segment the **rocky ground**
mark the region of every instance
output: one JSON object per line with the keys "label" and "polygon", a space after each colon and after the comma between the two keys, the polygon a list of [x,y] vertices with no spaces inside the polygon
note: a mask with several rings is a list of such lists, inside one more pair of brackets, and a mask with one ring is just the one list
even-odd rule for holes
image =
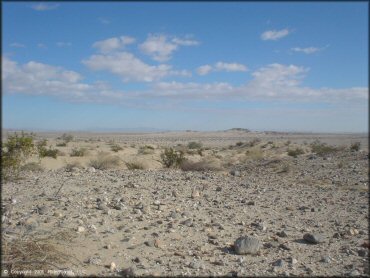
{"label": "rocky ground", "polygon": [[[246,153],[241,144],[227,148],[214,146],[208,151],[217,150],[216,156],[220,161],[227,158],[229,162],[216,171],[187,171],[154,167],[142,170],[115,169],[101,170],[89,166],[68,168],[46,169],[42,172],[24,171],[19,179],[2,184],[2,239],[9,244],[17,242],[22,247],[22,241],[42,239],[54,245],[63,260],[50,263],[43,271],[62,269],[68,275],[120,276],[124,275],[147,276],[227,276],[369,276],[369,235],[368,231],[369,211],[368,150],[351,151],[347,148],[332,154],[320,156],[308,151],[296,157],[286,155],[286,144],[266,148],[266,139],[257,144],[264,152],[260,155],[240,159],[240,153]],[[3,275],[11,272],[31,270],[26,264],[15,262],[9,256],[2,260]],[[52,256],[45,251],[45,255],[42,262],[52,262]],[[307,144],[296,145],[308,150]],[[166,145],[174,143],[170,139]]]}

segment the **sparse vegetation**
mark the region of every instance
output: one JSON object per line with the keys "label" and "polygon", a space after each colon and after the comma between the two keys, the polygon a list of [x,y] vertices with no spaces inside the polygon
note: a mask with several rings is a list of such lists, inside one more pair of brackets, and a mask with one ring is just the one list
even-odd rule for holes
{"label": "sparse vegetation", "polygon": [[154,147],[147,145],[143,146],[141,146],[138,151],[138,154],[146,155],[149,154],[153,154],[154,152]]}
{"label": "sparse vegetation", "polygon": [[61,143],[57,143],[56,146],[59,147],[66,147],[67,145],[67,143],[65,142],[59,142]]}
{"label": "sparse vegetation", "polygon": [[33,162],[29,162],[22,166],[20,170],[23,171],[40,172],[44,170],[44,168],[39,164],[41,163]]}
{"label": "sparse vegetation", "polygon": [[180,169],[184,171],[216,171],[221,169],[219,166],[214,163],[213,163],[210,161],[204,160],[197,162],[193,162],[189,160],[185,159],[180,165]]}
{"label": "sparse vegetation", "polygon": [[305,153],[303,149],[297,147],[296,149],[292,149],[288,150],[288,155],[293,157],[296,158],[297,156]]}
{"label": "sparse vegetation", "polygon": [[187,146],[189,150],[190,149],[201,149],[202,147],[203,146],[201,142],[197,142],[194,141],[190,142],[189,142]]}
{"label": "sparse vegetation", "polygon": [[257,145],[257,144],[261,142],[261,139],[259,138],[254,138],[254,139],[247,143],[245,144],[249,147],[253,147]]}
{"label": "sparse vegetation", "polygon": [[32,155],[35,151],[34,136],[32,133],[30,134],[22,132],[20,135],[16,133],[14,135],[10,135],[5,143],[3,144],[2,149],[1,161],[2,163],[2,178],[5,180],[9,180],[10,178],[14,178],[18,177],[20,167],[24,164],[26,159]]}
{"label": "sparse vegetation", "polygon": [[37,143],[37,145],[38,153],[40,158],[48,157],[52,157],[52,158],[56,159],[59,152],[57,149],[52,149],[50,145],[48,149],[46,148],[47,144],[47,140],[43,140]]}
{"label": "sparse vegetation", "polygon": [[177,151],[172,148],[166,148],[163,153],[162,152],[160,156],[163,163],[165,167],[169,168],[171,167],[178,168],[180,165],[184,160],[184,155],[183,151]]}
{"label": "sparse vegetation", "polygon": [[355,142],[351,144],[350,149],[352,152],[356,152],[360,150],[361,143],[359,142]]}
{"label": "sparse vegetation", "polygon": [[263,152],[259,149],[255,148],[253,149],[247,150],[245,154],[246,154],[247,159],[256,160],[262,159],[263,157]]}
{"label": "sparse vegetation", "polygon": [[143,165],[141,163],[137,162],[126,162],[125,164],[128,169],[131,170],[138,169],[142,170],[145,169]]}
{"label": "sparse vegetation", "polygon": [[86,155],[87,153],[87,149],[85,148],[76,148],[72,149],[72,150],[70,154],[71,157],[82,157]]}
{"label": "sparse vegetation", "polygon": [[69,142],[73,141],[74,137],[70,134],[68,134],[64,133],[59,139],[63,140],[65,143],[69,143]]}
{"label": "sparse vegetation", "polygon": [[89,166],[93,167],[96,169],[104,170],[106,169],[115,168],[120,165],[120,158],[117,156],[112,156],[111,154],[103,152],[99,152],[96,157],[96,158],[91,160],[89,164]]}
{"label": "sparse vegetation", "polygon": [[317,140],[315,140],[311,145],[311,149],[313,153],[315,153],[319,156],[325,156],[336,152],[340,149],[336,147],[328,145]]}
{"label": "sparse vegetation", "polygon": [[112,146],[111,144],[111,149],[113,152],[117,152],[121,150],[123,150],[123,148],[117,144],[113,144]]}
{"label": "sparse vegetation", "polygon": [[71,162],[66,164],[65,169],[67,172],[71,172],[73,168],[82,168],[81,164],[80,163],[76,161],[77,162]]}

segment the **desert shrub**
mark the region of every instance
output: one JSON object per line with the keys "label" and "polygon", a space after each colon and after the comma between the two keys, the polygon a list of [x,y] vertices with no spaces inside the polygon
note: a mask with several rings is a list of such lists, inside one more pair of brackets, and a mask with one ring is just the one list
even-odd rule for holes
{"label": "desert shrub", "polygon": [[64,133],[61,137],[58,138],[62,140],[66,143],[66,144],[72,141],[74,138],[71,134]]}
{"label": "desert shrub", "polygon": [[154,152],[154,147],[147,145],[143,146],[141,146],[138,150],[138,154],[146,155],[147,154],[153,154]]}
{"label": "desert shrub", "polygon": [[193,162],[189,160],[185,159],[180,165],[180,169],[184,171],[215,171],[220,170],[220,167],[216,165],[210,161],[203,160],[198,162]]}
{"label": "desert shrub", "polygon": [[25,165],[21,166],[20,170],[23,171],[40,172],[44,170],[44,168],[39,164],[41,163],[34,162],[31,162],[27,163]]}
{"label": "desert shrub", "polygon": [[246,154],[247,158],[251,160],[258,160],[263,158],[263,152],[259,149],[255,148],[253,149],[247,150],[245,154]]}
{"label": "desert shrub", "polygon": [[124,149],[120,146],[116,144],[114,144],[111,146],[111,150],[114,152],[118,152],[119,151]]}
{"label": "desert shrub", "polygon": [[57,143],[56,146],[59,147],[66,147],[67,145],[67,143],[65,142],[59,142],[61,143]]}
{"label": "desert shrub", "polygon": [[82,148],[76,149],[78,148],[74,148],[74,150],[73,148],[70,154],[71,157],[82,157],[86,155],[87,154],[87,150],[86,148]]}
{"label": "desert shrub", "polygon": [[254,139],[247,143],[246,145],[249,147],[253,147],[262,141],[261,140],[260,138],[254,138]]}
{"label": "desert shrub", "polygon": [[325,144],[326,143],[321,143],[320,141],[316,140],[311,145],[311,150],[314,154],[315,153],[320,156],[324,156],[329,154],[337,152],[339,149],[339,148]]}
{"label": "desert shrub", "polygon": [[96,158],[91,160],[89,164],[89,166],[93,167],[96,169],[98,169],[103,170],[117,167],[120,163],[120,158],[117,156],[113,156],[108,153],[103,152],[99,152],[96,157]]}
{"label": "desert shrub", "polygon": [[359,142],[355,142],[351,144],[350,149],[352,151],[359,151],[360,149],[361,143]]}
{"label": "desert shrub", "polygon": [[32,155],[36,151],[34,141],[34,135],[22,132],[19,136],[16,132],[14,135],[10,135],[7,140],[2,146],[1,163],[2,161],[2,176],[4,180],[8,180],[11,178],[15,178],[18,176],[20,168],[25,162],[26,159]]}
{"label": "desert shrub", "polygon": [[293,157],[296,158],[297,156],[306,153],[303,150],[303,149],[297,147],[294,151],[293,149],[288,150],[288,155]]}
{"label": "desert shrub", "polygon": [[189,150],[190,149],[198,149],[202,148],[203,144],[202,146],[202,143],[193,141],[191,142],[189,142],[187,146]]}
{"label": "desert shrub", "polygon": [[240,141],[241,142],[237,142],[235,145],[239,147],[243,146],[244,144],[244,143]]}
{"label": "desert shrub", "polygon": [[125,164],[126,166],[129,170],[140,169],[140,170],[144,169],[144,167],[141,163],[137,162],[126,162]]}
{"label": "desert shrub", "polygon": [[172,148],[166,148],[160,155],[162,162],[167,168],[174,167],[176,168],[180,166],[180,165],[184,160],[184,155],[183,151],[177,151]]}
{"label": "desert shrub", "polygon": [[68,163],[67,163],[65,167],[64,166],[65,171],[70,172],[74,169],[72,168],[82,168],[82,164],[81,166],[80,162],[76,161]]}

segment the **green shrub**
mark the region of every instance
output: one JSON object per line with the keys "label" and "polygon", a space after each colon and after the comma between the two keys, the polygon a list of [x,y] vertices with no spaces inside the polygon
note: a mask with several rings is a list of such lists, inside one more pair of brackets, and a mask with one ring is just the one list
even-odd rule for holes
{"label": "green shrub", "polygon": [[82,157],[86,155],[87,154],[87,150],[86,148],[82,148],[76,149],[78,148],[74,148],[74,150],[73,148],[70,154],[71,157]]}
{"label": "green shrub", "polygon": [[160,156],[162,160],[162,162],[165,166],[165,167],[169,168],[171,167],[178,168],[180,165],[184,160],[184,155],[183,151],[176,151],[172,148],[166,148],[164,151]]}
{"label": "green shrub", "polygon": [[293,157],[296,158],[297,156],[305,153],[303,150],[303,149],[297,147],[295,150],[288,150],[288,155]]}
{"label": "green shrub", "polygon": [[68,134],[64,133],[61,137],[57,138],[63,140],[66,144],[72,141],[74,138],[71,134]]}
{"label": "green shrub", "polygon": [[140,170],[144,169],[144,167],[141,163],[137,162],[126,162],[125,164],[129,170],[140,169]]}
{"label": "green shrub", "polygon": [[361,143],[359,142],[355,142],[351,144],[350,149],[352,151],[359,151],[360,149]]}
{"label": "green shrub", "polygon": [[47,144],[47,140],[45,138],[44,140],[37,142],[36,147],[37,145],[38,154],[40,158],[49,157],[55,158],[56,159],[59,152],[57,149],[52,149],[50,145],[48,149],[46,148]]}
{"label": "green shrub", "polygon": [[111,150],[115,152],[117,152],[121,150],[122,150],[124,149],[120,146],[116,144],[115,144],[111,146]]}
{"label": "green shrub", "polygon": [[89,166],[93,167],[96,169],[98,169],[103,170],[117,167],[120,163],[120,158],[117,156],[113,156],[108,153],[103,152],[99,152],[96,157],[96,158],[90,161]]}
{"label": "green shrub", "polygon": [[187,146],[189,149],[198,149],[202,148],[203,144],[202,146],[202,143],[198,142],[191,141],[193,142],[189,142]]}
{"label": "green shrub", "polygon": [[1,163],[2,161],[2,176],[4,180],[8,180],[11,178],[15,178],[18,176],[20,168],[27,158],[31,156],[36,151],[34,141],[34,134],[29,134],[22,131],[20,136],[16,132],[14,135],[10,135],[7,140],[2,146]]}
{"label": "green shrub", "polygon": [[339,148],[325,144],[326,143],[321,143],[320,141],[316,140],[311,145],[311,149],[313,153],[315,153],[320,156],[324,156],[329,154],[337,152],[339,149]]}

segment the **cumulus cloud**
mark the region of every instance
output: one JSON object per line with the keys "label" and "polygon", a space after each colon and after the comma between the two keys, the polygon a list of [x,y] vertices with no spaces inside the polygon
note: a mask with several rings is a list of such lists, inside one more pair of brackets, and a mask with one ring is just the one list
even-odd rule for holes
{"label": "cumulus cloud", "polygon": [[297,52],[301,52],[307,54],[312,54],[320,51],[324,49],[325,48],[309,47],[303,48],[297,47],[291,48],[292,51]]}
{"label": "cumulus cloud", "polygon": [[173,37],[172,39],[167,36],[162,34],[158,34],[154,35],[150,33],[147,38],[143,43],[139,45],[140,50],[145,54],[149,56],[154,60],[159,62],[163,62],[167,61],[172,58],[173,52],[177,50],[181,46],[194,46],[199,44],[199,42],[195,40],[184,38]]}
{"label": "cumulus cloud", "polygon": [[164,64],[161,64],[157,66],[152,66],[145,63],[136,57],[132,54],[127,52],[118,52],[114,53],[102,55],[93,55],[88,59],[83,61],[83,65],[84,64],[91,69],[96,71],[101,70],[109,71],[110,72],[121,77],[124,82],[135,81],[148,82],[152,82],[158,80],[167,76],[175,75],[182,76],[188,76],[191,74],[186,71],[176,71],[172,69],[172,66]]}
{"label": "cumulus cloud", "polygon": [[42,3],[40,3],[30,6],[33,7],[31,8],[37,11],[45,11],[57,9],[59,6],[59,4]]}
{"label": "cumulus cloud", "polygon": [[[294,65],[271,64],[252,72],[252,80],[240,86],[235,86],[226,82],[200,83],[193,82],[161,81],[149,83],[148,87],[139,91],[125,91],[112,89],[107,83],[99,82],[87,84],[79,73],[62,68],[33,61],[24,64],[20,64],[4,56],[2,62],[3,93],[19,93],[37,95],[50,95],[63,98],[72,101],[107,103],[120,103],[126,105],[131,105],[139,103],[146,103],[142,105],[152,105],[157,99],[166,100],[168,104],[178,104],[182,101],[193,100],[205,100],[209,101],[216,100],[255,101],[268,101],[275,100],[301,103],[306,102],[335,104],[341,106],[356,105],[366,105],[368,98],[368,88],[362,87],[356,87],[336,89],[330,88],[313,88],[302,86],[302,81],[308,72],[307,68]],[[121,62],[128,63],[129,69],[138,72],[146,72],[145,80],[156,80],[171,72],[171,68],[163,64],[161,69],[143,64],[129,53],[117,53],[109,57],[108,61],[91,59],[103,68],[108,67],[107,62],[118,60],[117,64],[110,70],[116,70],[118,74],[137,80],[137,75],[130,76],[123,67],[119,66]]]}
{"label": "cumulus cloud", "polygon": [[242,64],[236,63],[232,63],[218,62],[213,65],[215,66],[208,65],[204,65],[197,68],[197,73],[200,75],[205,75],[213,71],[217,71],[236,72],[244,72],[248,70],[246,66]]}
{"label": "cumulus cloud", "polygon": [[111,52],[117,50],[124,48],[124,46],[131,44],[135,42],[135,38],[127,36],[123,36],[119,37],[113,37],[105,40],[94,42],[93,47],[98,49],[100,52],[105,53]]}
{"label": "cumulus cloud", "polygon": [[265,32],[261,34],[261,39],[264,40],[277,40],[287,36],[291,32],[287,29],[283,29],[281,30],[273,30],[265,31]]}

